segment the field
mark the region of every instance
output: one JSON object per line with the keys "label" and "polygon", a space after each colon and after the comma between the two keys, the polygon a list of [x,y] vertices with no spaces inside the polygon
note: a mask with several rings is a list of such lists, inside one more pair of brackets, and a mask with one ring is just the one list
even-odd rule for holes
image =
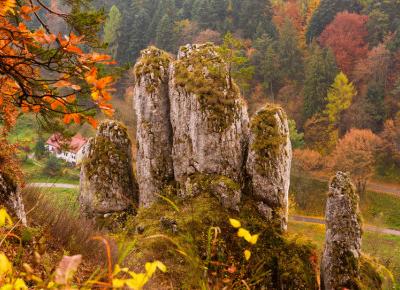
{"label": "field", "polygon": [[[375,257],[392,272],[397,282],[400,283],[400,237],[396,236],[367,232],[363,232],[362,251],[367,254]],[[325,236],[325,225],[313,224],[290,221],[288,228],[290,233],[296,233],[304,235],[315,242],[318,247],[320,253],[322,253]]]}
{"label": "field", "polygon": [[[365,223],[381,227],[385,227],[400,230],[400,198],[393,195],[383,193],[379,193],[367,191],[364,195],[360,197],[360,207],[362,214]],[[295,209],[295,213],[301,215],[322,217],[324,216],[324,212],[328,187],[328,182],[320,181],[306,177],[292,176],[291,181],[291,195],[296,204]]]}

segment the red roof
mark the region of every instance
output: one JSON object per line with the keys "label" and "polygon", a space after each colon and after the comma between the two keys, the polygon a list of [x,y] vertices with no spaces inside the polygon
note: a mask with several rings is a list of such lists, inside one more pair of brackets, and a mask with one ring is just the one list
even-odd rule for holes
{"label": "red roof", "polygon": [[76,135],[69,140],[64,138],[60,133],[55,133],[47,140],[46,144],[50,145],[54,147],[58,150],[60,150],[61,146],[63,148],[68,148],[68,151],[71,152],[76,153],[85,145],[87,141],[84,137],[79,134]]}

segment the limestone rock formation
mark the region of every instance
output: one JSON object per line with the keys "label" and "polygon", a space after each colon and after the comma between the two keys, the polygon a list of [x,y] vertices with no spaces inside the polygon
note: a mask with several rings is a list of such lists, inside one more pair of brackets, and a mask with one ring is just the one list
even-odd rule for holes
{"label": "limestone rock formation", "polygon": [[360,215],[358,207],[358,197],[348,175],[339,171],[331,182],[329,187],[329,191],[326,208],[326,236],[325,247],[322,259],[321,268],[321,279],[322,289],[328,290],[335,289],[358,289],[358,283],[360,274],[361,237],[362,233]]}
{"label": "limestone rock formation", "polygon": [[[172,153],[175,179],[183,188],[181,195],[188,196],[187,186],[192,175],[200,174],[208,178],[215,176],[222,176],[238,184],[242,182],[248,131],[248,123],[247,106],[237,87],[229,76],[227,66],[212,44],[188,45],[181,48],[176,61],[170,65],[169,94],[171,107],[170,116],[173,132],[173,148]],[[218,193],[214,191],[222,199],[226,199]],[[233,205],[234,209],[238,205]]]}
{"label": "limestone rock formation", "polygon": [[290,181],[290,173],[292,153],[287,117],[282,108],[269,104],[255,114],[250,123],[250,132],[248,157],[246,166],[249,177],[252,194],[256,201],[259,211],[268,221],[279,229],[283,231],[287,229],[288,210],[288,196]]}
{"label": "limestone rock formation", "polygon": [[85,158],[82,163],[80,181],[80,193],[79,200],[82,213],[90,217],[108,213],[122,211],[128,208],[134,203],[137,198],[137,187],[133,173],[132,165],[131,146],[131,142],[129,138],[125,127],[120,122],[107,120],[102,122],[99,126],[96,136],[90,140],[85,150]]}
{"label": "limestone rock formation", "polygon": [[150,47],[142,51],[141,56],[134,69],[136,80],[134,92],[134,103],[137,119],[137,177],[140,191],[139,202],[141,206],[148,206],[157,198],[156,194],[160,194],[163,188],[169,181],[173,180],[172,149],[172,130],[169,117],[168,74],[168,70],[171,59],[167,53],[154,47]]}
{"label": "limestone rock formation", "polygon": [[20,191],[15,181],[9,176],[5,173],[0,173],[0,205],[4,205],[9,211],[14,214],[20,219],[22,224],[25,225],[27,224],[25,211]]}

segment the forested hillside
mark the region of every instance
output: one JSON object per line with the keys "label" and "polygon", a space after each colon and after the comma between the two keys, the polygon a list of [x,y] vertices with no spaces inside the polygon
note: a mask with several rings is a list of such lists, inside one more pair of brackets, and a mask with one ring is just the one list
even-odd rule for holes
{"label": "forested hillside", "polygon": [[[212,42],[233,49],[235,58],[231,59],[234,76],[249,104],[251,114],[255,112],[266,100],[282,104],[292,120],[293,138],[301,138],[293,143],[297,146],[304,146],[325,156],[332,153],[339,141],[353,128],[371,130],[377,137],[373,146],[381,149],[375,165],[377,174],[396,178],[400,164],[398,116],[400,92],[400,3],[396,0],[380,1],[332,0],[328,1],[310,0],[267,1],[263,0],[185,0],[96,1],[98,7],[104,6],[107,17],[102,38],[108,44],[109,50],[121,64],[134,63],[141,50],[151,44],[175,54],[181,44]],[[306,155],[317,156],[316,152],[306,151]],[[296,135],[295,129],[302,133]]]}

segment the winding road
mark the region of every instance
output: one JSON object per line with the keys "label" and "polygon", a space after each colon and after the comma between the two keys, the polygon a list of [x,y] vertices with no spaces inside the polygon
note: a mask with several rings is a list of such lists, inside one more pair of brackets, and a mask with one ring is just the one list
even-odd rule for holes
{"label": "winding road", "polygon": [[[374,232],[391,235],[400,236],[400,231],[386,228],[382,228],[374,226],[369,225],[365,225],[364,224],[363,229],[370,232]],[[312,217],[300,216],[295,215],[289,217],[289,220],[294,221],[309,223],[320,224],[325,225],[325,220],[321,218]]]}

